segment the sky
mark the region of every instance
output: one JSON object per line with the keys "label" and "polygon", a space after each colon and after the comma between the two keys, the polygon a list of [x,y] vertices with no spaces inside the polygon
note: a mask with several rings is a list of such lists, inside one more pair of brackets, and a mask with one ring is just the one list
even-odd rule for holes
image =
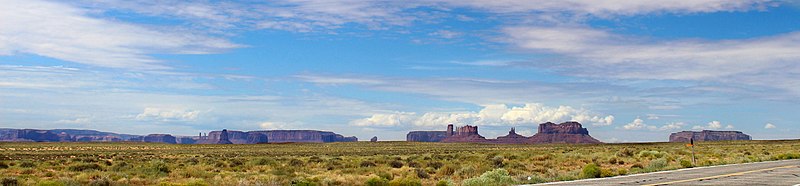
{"label": "sky", "polygon": [[580,121],[593,137],[605,142],[634,142],[667,141],[670,133],[687,130],[739,130],[757,139],[800,139],[800,20],[800,3],[793,1],[755,0],[665,0],[643,1],[609,0],[516,1],[508,0],[419,0],[397,1],[351,0],[198,1],[80,0],[72,1],[0,0],[0,128],[65,128],[88,129],[131,134],[168,133],[175,135],[191,135],[225,128],[231,130],[315,129],[332,131],[365,140],[377,135],[380,140],[404,140],[408,130],[444,130],[447,124],[479,126],[480,134],[490,139],[507,133],[511,127],[528,136],[535,134],[539,123]]}

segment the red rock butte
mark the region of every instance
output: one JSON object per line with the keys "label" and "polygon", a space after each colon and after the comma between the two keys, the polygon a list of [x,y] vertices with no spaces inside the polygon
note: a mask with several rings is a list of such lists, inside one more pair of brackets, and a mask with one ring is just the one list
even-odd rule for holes
{"label": "red rock butte", "polygon": [[407,136],[407,141],[426,142],[447,142],[451,143],[455,142],[468,143],[488,143],[511,144],[529,144],[552,143],[580,143],[582,144],[603,143],[598,140],[590,136],[587,129],[582,127],[581,123],[575,122],[566,122],[559,124],[548,122],[539,124],[538,133],[530,137],[521,136],[515,132],[515,128],[511,128],[508,135],[498,137],[495,139],[487,139],[478,133],[478,126],[472,126],[468,125],[455,128],[453,124],[449,124],[446,131],[410,131]]}
{"label": "red rock butte", "polygon": [[720,131],[704,130],[699,132],[691,131],[684,131],[671,134],[669,138],[669,142],[689,142],[692,138],[696,141],[712,141],[735,140],[751,140],[750,136],[739,131]]}

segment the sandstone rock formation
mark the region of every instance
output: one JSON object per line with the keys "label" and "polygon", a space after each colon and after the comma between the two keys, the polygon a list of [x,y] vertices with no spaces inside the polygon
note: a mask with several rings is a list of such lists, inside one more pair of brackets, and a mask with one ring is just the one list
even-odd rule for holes
{"label": "sandstone rock formation", "polygon": [[218,144],[234,144],[229,140],[228,131],[225,129],[223,129],[220,134],[219,140],[215,143]]}
{"label": "sandstone rock formation", "polygon": [[447,133],[453,135],[450,135],[444,139],[441,140],[441,142],[471,142],[475,143],[488,142],[485,137],[478,134],[478,126],[472,126],[468,125],[457,128],[455,131],[450,131],[452,124],[448,125],[448,129]]}
{"label": "sandstone rock formation", "polygon": [[517,144],[560,143],[602,143],[588,135],[588,130],[582,126],[579,122],[567,122],[560,124],[556,124],[548,122],[539,125],[539,132],[531,137],[526,137],[516,133],[515,128],[511,128],[508,135],[498,137],[497,139],[486,139],[478,133],[478,127],[468,125],[455,129],[452,124],[448,125],[447,131],[412,131],[407,136],[407,141],[447,142],[487,143]]}
{"label": "sandstone rock formation", "polygon": [[27,129],[0,129],[0,141],[22,141],[45,142],[56,142],[61,141],[64,137],[56,134],[47,130]]}
{"label": "sandstone rock formation", "polygon": [[[302,142],[320,143],[331,142],[346,142],[357,141],[357,137],[346,137],[332,132],[311,130],[279,130],[257,131],[241,132],[243,131],[229,131],[225,130],[228,136],[228,140],[233,144],[248,144],[271,143]],[[198,144],[217,144],[221,139],[223,131],[213,131],[208,133],[208,136],[201,136],[197,141]]]}
{"label": "sandstone rock formation", "polygon": [[159,143],[163,143],[176,144],[176,142],[177,142],[175,137],[169,134],[149,134],[143,138],[143,142]]}
{"label": "sandstone rock formation", "polygon": [[504,136],[497,137],[496,141],[500,143],[510,143],[508,144],[515,143],[523,143],[529,138],[518,134],[515,132],[515,128],[512,127],[508,135]]}
{"label": "sandstone rock formation", "polygon": [[412,131],[408,133],[406,137],[406,141],[415,142],[438,142],[447,137],[448,137],[447,132],[445,131]]}
{"label": "sandstone rock formation", "polygon": [[373,136],[370,140],[370,142],[377,142],[378,140],[377,136]]}
{"label": "sandstone rock formation", "polygon": [[733,140],[751,140],[751,137],[739,131],[720,131],[704,130],[699,132],[691,131],[684,131],[671,134],[669,138],[669,142],[689,142],[693,137],[695,141],[710,141]]}
{"label": "sandstone rock formation", "polygon": [[550,122],[539,124],[538,132],[527,140],[530,143],[603,143],[598,140],[590,136],[587,129],[582,127],[581,123],[575,122],[566,122],[559,124],[555,124]]}

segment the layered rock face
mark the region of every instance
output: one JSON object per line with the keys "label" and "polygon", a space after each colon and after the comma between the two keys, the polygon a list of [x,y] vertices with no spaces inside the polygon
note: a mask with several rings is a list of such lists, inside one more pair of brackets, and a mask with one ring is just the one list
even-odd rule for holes
{"label": "layered rock face", "polygon": [[158,143],[163,143],[176,144],[176,139],[174,136],[167,134],[149,134],[143,138],[143,142]]}
{"label": "layered rock face", "polygon": [[253,131],[251,132],[261,133],[267,136],[268,141],[271,143],[299,142],[310,142],[314,143],[333,142],[350,142],[357,141],[357,138],[353,136],[351,137],[345,137],[339,134],[334,133],[326,131],[306,130],[272,130],[270,131]]}
{"label": "layered rock face", "polygon": [[442,140],[448,136],[446,131],[412,131],[407,134],[407,138],[406,141],[415,142],[438,142]]}
{"label": "layered rock face", "polygon": [[[332,132],[309,130],[272,130],[268,131],[251,131],[247,132],[237,131],[226,131],[229,141],[233,144],[249,144],[272,143],[301,142],[321,143],[330,142],[346,142],[357,141],[357,137],[346,137]],[[197,143],[204,144],[219,144],[222,137],[223,131],[211,131],[208,135],[197,140]]]}
{"label": "layered rock face", "polygon": [[370,140],[370,142],[377,142],[378,140],[377,136],[373,136]]}
{"label": "layered rock face", "polygon": [[559,124],[555,124],[550,122],[539,124],[538,132],[534,135],[528,139],[528,143],[603,143],[598,140],[590,136],[587,129],[582,127],[581,123],[575,122],[566,122]]}
{"label": "layered rock face", "polygon": [[[471,142],[476,143],[487,142],[486,138],[478,134],[478,128],[479,127],[475,126],[465,125],[467,126],[460,127],[456,129],[454,134],[449,136],[441,141],[442,142]],[[448,131],[448,134],[452,132]],[[449,126],[448,129],[449,130]]]}
{"label": "layered rock face", "polygon": [[508,135],[504,136],[497,137],[496,141],[500,143],[523,143],[529,138],[518,134],[515,132],[515,128],[512,127]]}
{"label": "layered rock face", "polygon": [[695,141],[712,141],[735,140],[751,140],[750,136],[739,131],[720,131],[704,130],[699,132],[691,131],[684,131],[671,134],[669,138],[669,142],[689,142],[693,137]]}
{"label": "layered rock face", "polygon": [[223,129],[220,133],[220,135],[219,140],[215,143],[218,144],[234,144],[229,140],[228,131],[225,129]]}
{"label": "layered rock face", "polygon": [[581,123],[575,122],[567,122],[560,124],[556,124],[549,122],[540,124],[538,133],[531,137],[522,136],[516,133],[515,128],[511,128],[508,135],[497,137],[497,139],[487,139],[478,134],[478,127],[468,125],[454,129],[452,124],[448,125],[447,131],[412,131],[407,136],[407,141],[445,142],[487,143],[516,144],[558,143],[603,143],[589,136],[588,129],[582,127]]}
{"label": "layered rock face", "polygon": [[22,141],[45,142],[57,142],[63,140],[72,140],[67,136],[60,136],[55,133],[51,132],[47,130],[25,129],[0,129],[0,141]]}

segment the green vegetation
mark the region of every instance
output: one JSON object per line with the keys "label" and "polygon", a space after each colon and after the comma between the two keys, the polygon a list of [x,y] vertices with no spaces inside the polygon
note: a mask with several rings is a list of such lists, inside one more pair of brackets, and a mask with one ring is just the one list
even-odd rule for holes
{"label": "green vegetation", "polygon": [[800,158],[800,140],[780,141],[748,141],[698,142],[695,147],[697,164],[691,164],[691,150],[680,143],[601,144],[589,145],[556,144],[534,145],[472,144],[398,142],[363,142],[345,143],[229,145],[184,145],[133,143],[0,143],[0,184],[5,185],[317,185],[372,185],[379,186],[412,185],[500,185],[535,183],[622,175],[690,167]]}

